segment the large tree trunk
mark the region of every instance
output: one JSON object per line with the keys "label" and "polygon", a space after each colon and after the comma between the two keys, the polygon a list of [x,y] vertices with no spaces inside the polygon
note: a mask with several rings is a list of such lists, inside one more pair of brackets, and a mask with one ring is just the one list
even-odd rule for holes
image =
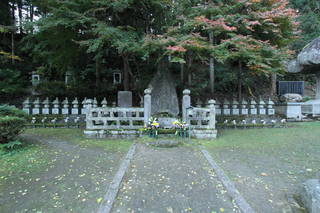
{"label": "large tree trunk", "polygon": [[[210,70],[209,68],[210,72],[210,89],[211,95],[213,98],[214,94],[214,77],[215,79],[214,74],[214,59],[212,56],[210,59]],[[214,42],[213,39],[214,39],[213,36],[213,32],[210,32],[209,37],[210,43],[212,46]]]}
{"label": "large tree trunk", "polygon": [[239,61],[238,77],[238,100],[241,101],[242,99],[242,63],[243,62]]}
{"label": "large tree trunk", "polygon": [[130,87],[129,86],[129,74],[131,70],[130,71],[129,59],[127,55],[124,55],[122,56],[123,60],[123,70],[124,78],[123,83],[124,91],[129,91]]}
{"label": "large tree trunk", "polygon": [[18,0],[17,3],[18,8],[19,22],[19,30],[21,35],[23,33],[23,29],[22,25],[23,21],[22,9],[23,3],[22,5],[22,0]]}
{"label": "large tree trunk", "polygon": [[184,86],[184,65],[182,62],[180,65],[180,77],[181,85]]}
{"label": "large tree trunk", "polygon": [[188,68],[187,66],[188,72],[188,86],[191,87],[192,81],[192,66],[193,60],[191,55],[189,55],[188,58]]}
{"label": "large tree trunk", "polygon": [[277,78],[277,74],[273,73],[271,75],[271,82],[270,95],[271,97],[275,97],[277,92],[276,89]]}
{"label": "large tree trunk", "polygon": [[11,61],[13,65],[15,61],[14,62],[14,57],[13,57],[15,53],[15,43],[14,39],[15,27],[15,5],[16,4],[12,3],[11,13],[12,21],[11,27],[12,25],[11,34],[11,50],[12,59]]}

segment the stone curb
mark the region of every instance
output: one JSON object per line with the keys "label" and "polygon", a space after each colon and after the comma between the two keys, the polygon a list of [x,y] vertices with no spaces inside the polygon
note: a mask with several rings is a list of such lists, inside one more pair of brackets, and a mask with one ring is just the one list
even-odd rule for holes
{"label": "stone curb", "polygon": [[215,171],[219,179],[223,184],[227,191],[229,195],[237,204],[240,210],[244,213],[255,213],[254,211],[244,198],[242,196],[236,188],[232,181],[225,175],[223,171],[216,163],[207,150],[206,150],[202,147],[200,147],[200,149],[202,153]]}
{"label": "stone curb", "polygon": [[130,148],[128,152],[119,169],[114,177],[114,178],[110,185],[102,203],[97,213],[110,213],[112,209],[113,204],[120,189],[120,186],[124,176],[126,172],[135,153],[136,148],[136,144],[133,144]]}

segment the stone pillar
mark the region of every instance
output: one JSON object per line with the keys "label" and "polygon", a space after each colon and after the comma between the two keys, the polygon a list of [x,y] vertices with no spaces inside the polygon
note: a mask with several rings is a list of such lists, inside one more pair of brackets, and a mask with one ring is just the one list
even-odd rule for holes
{"label": "stone pillar", "polygon": [[91,107],[96,108],[98,107],[98,102],[96,98],[97,97],[94,97],[93,104],[94,105]]}
{"label": "stone pillar", "polygon": [[27,98],[23,103],[23,111],[27,113],[28,114],[32,113],[30,112],[31,106],[29,98]]}
{"label": "stone pillar", "polygon": [[102,107],[103,108],[107,108],[107,103],[108,103],[106,99],[107,98],[104,98],[101,103]]}
{"label": "stone pillar", "polygon": [[149,120],[149,119],[151,116],[151,88],[150,90],[149,88],[144,90],[145,95],[144,96],[144,120],[145,124],[147,124]]}
{"label": "stone pillar", "polygon": [[50,104],[49,106],[50,102],[48,97],[41,103],[43,104],[42,113],[42,114],[46,115],[50,114]]}
{"label": "stone pillar", "polygon": [[319,71],[316,75],[316,95],[315,99],[320,99],[320,73]]}
{"label": "stone pillar", "polygon": [[53,101],[53,105],[52,114],[60,114],[59,103],[60,105],[59,99],[57,98]]}
{"label": "stone pillar", "polygon": [[248,107],[248,105],[247,107],[248,103],[246,100],[242,99],[240,106],[241,104],[241,115],[248,115],[248,110],[249,112]]}
{"label": "stone pillar", "polygon": [[71,114],[76,115],[80,114],[79,113],[79,102],[77,98],[77,96],[74,101],[72,103],[72,107]]}
{"label": "stone pillar", "polygon": [[86,96],[82,102],[81,114],[85,115],[86,113],[86,107],[87,109],[86,104],[87,99]]}
{"label": "stone pillar", "polygon": [[230,105],[230,103],[226,98],[223,103],[223,115],[230,115],[230,107],[229,109]]}
{"label": "stone pillar", "polygon": [[208,101],[210,111],[209,118],[209,129],[215,129],[216,118],[215,105],[215,101],[211,99],[211,100]]}
{"label": "stone pillar", "polygon": [[221,109],[221,103],[217,100],[215,105],[216,111],[216,115],[221,115],[222,114]]}
{"label": "stone pillar", "polygon": [[257,115],[257,111],[256,104],[257,104],[255,100],[253,99],[251,99],[250,104],[250,114],[253,115]]}
{"label": "stone pillar", "polygon": [[264,103],[263,99],[260,98],[259,105],[259,114],[262,115],[266,115],[265,101]]}
{"label": "stone pillar", "polygon": [[91,113],[90,112],[90,111],[93,107],[93,100],[91,99],[87,99],[86,102],[86,117],[89,118],[87,117],[92,117]]}
{"label": "stone pillar", "polygon": [[267,104],[267,114],[270,115],[275,115],[274,103],[269,97],[269,100]]}
{"label": "stone pillar", "polygon": [[235,100],[233,100],[232,105],[232,115],[239,115],[240,113],[239,106],[239,102]]}
{"label": "stone pillar", "polygon": [[33,101],[34,106],[32,110],[32,114],[36,115],[39,114],[40,114],[40,101],[38,97],[34,102]]}
{"label": "stone pillar", "polygon": [[69,114],[69,103],[68,98],[64,98],[66,99],[61,103],[63,104],[62,113],[62,114],[66,115],[64,114]]}
{"label": "stone pillar", "polygon": [[182,118],[184,122],[187,122],[187,117],[188,117],[187,113],[187,108],[191,107],[191,100],[190,93],[191,93],[189,89],[186,89],[184,90],[183,91],[182,109]]}

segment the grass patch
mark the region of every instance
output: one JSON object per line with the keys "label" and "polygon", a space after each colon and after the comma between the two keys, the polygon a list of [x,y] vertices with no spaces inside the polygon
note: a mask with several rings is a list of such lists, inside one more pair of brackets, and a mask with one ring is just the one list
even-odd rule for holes
{"label": "grass patch", "polygon": [[50,152],[39,145],[31,143],[27,141],[23,141],[24,145],[16,149],[9,151],[3,148],[0,149],[0,192],[5,186],[7,181],[11,179],[16,179],[21,178],[21,176],[25,174],[36,173],[44,169],[48,166],[49,160],[48,156]]}
{"label": "grass patch", "polygon": [[132,145],[133,141],[128,139],[89,139],[85,138],[84,134],[82,129],[76,129],[58,128],[54,129],[50,128],[34,128],[32,129],[28,129],[26,132],[27,135],[36,136],[34,137],[50,139],[57,141],[67,141],[76,144],[80,145],[81,147],[92,148],[102,148],[107,151],[121,151],[119,152],[127,151],[131,145]]}

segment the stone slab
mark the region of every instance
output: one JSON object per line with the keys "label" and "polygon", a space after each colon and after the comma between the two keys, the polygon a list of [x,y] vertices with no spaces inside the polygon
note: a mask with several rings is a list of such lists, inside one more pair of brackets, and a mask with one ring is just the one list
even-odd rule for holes
{"label": "stone slab", "polygon": [[240,111],[239,109],[232,109],[232,115],[239,115]]}
{"label": "stone slab", "polygon": [[241,109],[241,115],[248,115],[249,111],[248,109]]}
{"label": "stone slab", "polygon": [[50,114],[50,109],[48,108],[43,108],[42,110],[42,114],[46,115]]}
{"label": "stone slab", "polygon": [[38,108],[33,108],[32,110],[32,114],[35,115],[41,114],[40,113],[40,109]]}
{"label": "stone slab", "polygon": [[53,108],[52,110],[52,114],[59,114],[60,111],[59,108]]}
{"label": "stone slab", "polygon": [[79,109],[77,108],[72,108],[71,112],[74,116],[75,115],[79,114]]}
{"label": "stone slab", "polygon": [[132,92],[130,91],[118,91],[118,106],[121,107],[132,107]]}

